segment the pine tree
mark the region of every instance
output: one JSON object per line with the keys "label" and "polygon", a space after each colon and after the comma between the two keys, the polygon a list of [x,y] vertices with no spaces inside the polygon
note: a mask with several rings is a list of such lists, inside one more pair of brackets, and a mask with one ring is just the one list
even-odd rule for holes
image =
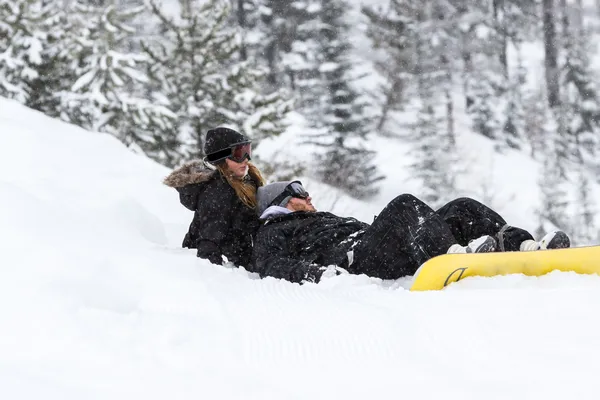
{"label": "pine tree", "polygon": [[[260,49],[263,54],[269,70],[267,81],[271,86],[276,87],[284,84],[290,87],[294,87],[297,73],[306,68],[307,57],[305,46],[298,46],[307,40],[310,31],[303,30],[305,23],[313,21],[317,18],[316,9],[310,5],[315,1],[295,0],[282,1],[276,0],[261,0],[259,30],[262,34],[263,42]],[[309,65],[314,69],[315,65]]]}
{"label": "pine tree", "polygon": [[462,1],[454,0],[441,2],[436,0],[419,1],[415,0],[391,0],[386,7],[365,6],[362,10],[369,20],[367,33],[373,42],[375,48],[384,50],[375,65],[385,81],[378,90],[381,94],[381,116],[378,123],[378,131],[383,129],[392,112],[404,110],[412,96],[418,96],[418,86],[423,85],[423,79],[428,80],[427,84],[436,85],[444,96],[447,130],[450,135],[454,135],[455,106],[453,98],[455,71],[458,67],[458,55],[461,45],[458,33],[465,24],[469,24],[472,17],[468,16],[468,9]]}
{"label": "pine tree", "polygon": [[[536,27],[536,4],[527,0],[496,0],[489,2],[475,2],[451,0],[461,12],[453,31],[460,54],[456,54],[456,59],[462,59],[463,77],[467,112],[471,118],[474,131],[495,141],[497,149],[510,148],[520,149],[525,142],[523,101],[521,92],[526,74],[520,56],[520,45],[525,40],[536,40],[532,33],[537,33],[532,27]],[[517,65],[510,65],[508,54],[511,47],[517,52]]]}
{"label": "pine tree", "polygon": [[62,113],[61,98],[60,94],[70,90],[77,77],[71,66],[78,64],[79,56],[78,52],[70,51],[74,48],[69,45],[74,38],[72,20],[77,17],[72,13],[71,2],[67,0],[53,0],[47,2],[52,18],[44,28],[46,40],[40,54],[40,61],[36,68],[38,75],[30,82],[31,92],[25,104],[29,107],[40,111],[53,118],[60,118]]}
{"label": "pine tree", "polygon": [[351,46],[348,40],[348,27],[345,21],[345,17],[348,6],[343,0],[322,0],[320,29],[316,34],[318,38],[322,85],[325,90],[321,100],[321,111],[317,110],[311,117],[314,125],[321,129],[321,134],[313,138],[313,142],[318,144],[324,148],[324,152],[318,159],[318,173],[321,180],[346,191],[357,198],[367,198],[377,193],[376,183],[382,179],[372,161],[373,152],[367,150],[365,141],[373,124],[366,115],[365,102],[351,85],[352,77],[352,66],[349,58]]}
{"label": "pine tree", "polygon": [[177,125],[162,135],[175,143],[181,143],[180,150],[181,156],[169,164],[178,164],[184,159],[203,156],[204,133],[215,126],[228,125],[241,130],[254,139],[255,147],[263,138],[281,133],[284,128],[284,118],[292,104],[284,99],[284,92],[278,91],[266,95],[260,94],[260,84],[264,76],[263,71],[253,67],[249,61],[240,60],[240,34],[229,26],[230,10],[226,0],[181,0],[181,14],[175,19],[166,14],[157,2],[150,1],[153,15],[158,19],[162,33],[160,40],[144,43],[143,47],[152,62],[149,67],[150,83],[168,99],[170,109],[177,115]]}
{"label": "pine tree", "polygon": [[[541,193],[542,199],[540,214],[542,221],[550,223],[554,227],[559,229],[568,230],[569,226],[568,224],[567,207],[568,203],[567,196],[567,192],[564,178],[561,177],[557,167],[554,164],[556,160],[550,153],[543,163],[543,173],[539,180],[539,185]],[[544,229],[547,231],[550,229]]]}
{"label": "pine tree", "polygon": [[[525,139],[530,151],[530,156],[537,160],[541,160],[545,149],[544,143],[547,126],[549,112],[549,107],[543,91],[538,89],[527,92],[524,97],[524,114],[525,116],[523,129],[525,133]],[[556,132],[551,133],[556,135]]]}
{"label": "pine tree", "polygon": [[[466,9],[462,1],[433,1],[430,13],[423,16],[432,19],[431,23],[421,21],[419,25],[425,27],[420,39],[422,50],[426,53],[420,55],[421,73],[429,76],[430,84],[440,88],[437,92],[443,94],[445,106],[445,122],[444,136],[449,147],[445,150],[454,151],[456,139],[455,131],[454,98],[453,100],[455,72],[457,68],[455,53],[459,45],[456,39],[456,33],[461,25],[465,24],[465,15]],[[429,91],[435,96],[435,91]],[[421,68],[426,65],[425,71]]]}
{"label": "pine tree", "polygon": [[[105,132],[115,136],[126,145],[145,152],[155,145],[153,131],[157,127],[165,130],[171,125],[174,115],[159,98],[149,99],[143,92],[143,86],[148,79],[144,71],[144,65],[149,60],[141,54],[129,51],[131,38],[136,31],[128,24],[143,8],[118,8],[115,0],[111,0],[103,7],[99,8],[79,3],[75,3],[72,35],[69,41],[69,51],[76,55],[70,68],[75,72],[77,79],[69,89],[60,93],[63,118],[71,122],[90,130]],[[162,156],[149,152],[149,156],[162,160]]]}
{"label": "pine tree", "polygon": [[259,6],[260,0],[232,0],[232,4],[235,9],[230,18],[237,24],[242,34],[242,37],[239,48],[240,58],[244,61],[248,59],[249,46],[255,45],[260,42],[256,37],[254,30],[256,26],[256,15],[258,14],[257,10]]}
{"label": "pine tree", "polygon": [[545,57],[545,73],[546,87],[548,94],[547,99],[551,108],[557,108],[560,104],[560,92],[558,55],[559,49],[559,45],[557,35],[556,20],[555,0],[542,0],[543,26]]}
{"label": "pine tree", "polygon": [[474,64],[473,71],[467,76],[466,93],[468,101],[467,113],[471,116],[474,131],[492,140],[501,142],[502,136],[502,125],[497,106],[499,98],[504,90],[503,86],[505,81],[502,75],[490,65],[490,58],[482,54],[471,56],[476,60]]}
{"label": "pine tree", "polygon": [[[564,138],[560,133],[559,127],[553,112],[548,112],[545,127],[544,125],[545,135],[545,151],[543,164],[538,181],[541,195],[541,207],[539,212],[540,222],[539,232],[546,231],[556,228],[569,231],[569,227],[567,212],[568,200],[566,166],[566,160],[563,155],[565,146]],[[551,224],[550,228],[545,225]]]}
{"label": "pine tree", "polygon": [[594,75],[590,66],[590,58],[589,35],[582,31],[580,38],[570,33],[567,38],[566,60],[562,70],[562,104],[567,122],[565,134],[569,136],[570,154],[578,161],[591,166],[597,164],[597,152],[600,148],[600,141],[597,137],[600,133],[600,100],[594,81]]}
{"label": "pine tree", "polygon": [[592,186],[590,180],[587,175],[585,168],[581,168],[578,174],[577,191],[577,197],[575,205],[576,211],[574,229],[574,244],[579,245],[590,245],[595,239],[595,234],[596,230],[595,223],[595,218],[596,210],[593,204]]}
{"label": "pine tree", "polygon": [[[523,40],[538,40],[536,29],[538,25],[537,11],[538,5],[535,1],[527,0],[492,0],[492,18],[493,22],[489,25],[493,28],[490,43],[494,53],[501,66],[502,72],[506,79],[510,78],[510,69],[508,57],[509,45],[512,43],[517,49]],[[487,2],[479,2],[485,7]]]}
{"label": "pine tree", "polygon": [[393,111],[402,111],[409,97],[410,83],[415,68],[414,63],[413,39],[415,34],[413,26],[414,24],[410,1],[400,0],[391,0],[387,7],[363,6],[362,13],[369,19],[367,34],[376,50],[382,49],[382,60],[376,59],[374,63],[377,70],[385,81],[378,85],[375,98],[380,97],[381,109],[376,128],[378,133],[390,135],[384,127]]}
{"label": "pine tree", "polygon": [[[428,25],[428,14],[421,14],[413,36],[415,48],[415,65],[414,72],[417,84],[419,103],[418,119],[414,130],[413,139],[415,144],[413,155],[417,161],[413,166],[414,175],[421,180],[425,191],[423,196],[426,201],[433,206],[440,206],[454,196],[456,190],[455,177],[459,163],[457,157],[452,114],[448,112],[448,107],[452,107],[452,99],[448,99],[452,84],[450,71],[439,71],[439,61],[445,59],[443,47],[444,30],[436,28],[428,29],[421,28]],[[438,116],[438,109],[446,101],[446,124],[443,124],[443,119]],[[433,9],[433,13],[440,11]],[[448,69],[448,64],[443,66]]]}
{"label": "pine tree", "polygon": [[32,82],[40,76],[39,66],[43,63],[43,52],[47,45],[49,38],[49,31],[57,24],[56,13],[58,9],[57,2],[48,2],[41,0],[0,0],[0,96],[14,99],[25,104],[33,93]]}
{"label": "pine tree", "polygon": [[320,76],[319,51],[318,38],[314,37],[314,32],[319,31],[320,27],[319,14],[321,10],[320,0],[304,0],[294,2],[291,19],[295,22],[293,40],[282,56],[282,62],[289,86],[294,91],[298,109],[302,111],[308,111],[318,102],[320,91],[314,88],[321,83]]}
{"label": "pine tree", "polygon": [[414,137],[415,145],[412,154],[417,161],[412,166],[414,176],[422,182],[423,191],[422,196],[425,202],[436,208],[451,199],[456,191],[455,181],[453,171],[452,155],[454,150],[448,141],[446,136],[440,134],[442,122],[436,113],[430,96],[424,96],[422,104],[418,114],[418,119],[414,129]]}
{"label": "pine tree", "polygon": [[237,22],[244,32],[243,44],[240,50],[244,60],[250,60],[265,68],[267,73],[262,89],[264,93],[270,93],[285,87],[294,100],[297,110],[309,112],[317,100],[318,92],[314,90],[319,84],[318,61],[315,56],[317,47],[314,32],[318,31],[320,0],[236,0]]}
{"label": "pine tree", "polygon": [[525,109],[523,102],[522,88],[526,82],[526,76],[527,72],[523,66],[520,52],[518,49],[518,64],[515,76],[508,78],[508,87],[506,93],[506,106],[504,114],[504,124],[502,132],[504,141],[508,147],[515,149],[523,149],[526,141],[525,136],[525,122],[526,118]]}

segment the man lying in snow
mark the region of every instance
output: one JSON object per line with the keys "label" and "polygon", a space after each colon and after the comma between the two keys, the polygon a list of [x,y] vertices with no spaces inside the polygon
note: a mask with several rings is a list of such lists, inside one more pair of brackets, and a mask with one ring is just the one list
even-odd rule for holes
{"label": "man lying in snow", "polygon": [[299,181],[275,182],[257,189],[258,211],[263,224],[259,229],[253,251],[256,271],[263,277],[269,276],[296,282],[319,282],[322,278],[336,275],[343,271],[386,279],[395,279],[415,273],[419,266],[432,257],[446,253],[469,253],[503,251],[524,251],[570,247],[569,237],[562,231],[551,232],[538,242],[525,230],[507,225],[504,219],[493,210],[470,198],[460,198],[452,201],[436,211],[417,198],[409,194],[400,195],[391,201],[370,225],[351,218],[340,217],[328,212],[317,212],[311,202],[311,198]]}

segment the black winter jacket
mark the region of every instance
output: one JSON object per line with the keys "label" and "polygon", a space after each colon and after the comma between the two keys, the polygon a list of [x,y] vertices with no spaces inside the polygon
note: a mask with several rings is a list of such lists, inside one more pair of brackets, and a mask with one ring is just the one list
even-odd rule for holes
{"label": "black winter jacket", "polygon": [[347,265],[347,253],[355,242],[361,237],[363,232],[369,225],[352,218],[343,218],[327,212],[304,212],[300,211],[271,218],[258,230],[254,249],[255,271],[262,277],[268,276],[300,283],[305,281],[318,282],[321,272],[320,268],[332,265],[343,267]]}
{"label": "black winter jacket", "polygon": [[253,239],[260,224],[254,209],[247,207],[237,196],[234,190],[218,172],[207,168],[202,161],[195,161],[184,165],[175,171],[165,179],[165,184],[176,189],[179,193],[181,204],[195,213],[182,244],[183,248],[197,248],[197,256],[209,260],[215,264],[222,264],[224,256],[235,265],[247,268],[251,265]]}

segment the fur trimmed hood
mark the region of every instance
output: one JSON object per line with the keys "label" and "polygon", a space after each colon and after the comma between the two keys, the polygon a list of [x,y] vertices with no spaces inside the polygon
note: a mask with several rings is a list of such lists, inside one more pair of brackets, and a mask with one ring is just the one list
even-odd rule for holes
{"label": "fur trimmed hood", "polygon": [[206,182],[218,174],[218,171],[210,168],[201,160],[194,160],[184,164],[166,177],[162,182],[166,185],[173,188],[181,188],[188,185]]}

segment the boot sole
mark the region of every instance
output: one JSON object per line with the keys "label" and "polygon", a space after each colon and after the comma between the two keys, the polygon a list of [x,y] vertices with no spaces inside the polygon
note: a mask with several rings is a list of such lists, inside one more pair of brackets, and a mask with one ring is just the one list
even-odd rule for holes
{"label": "boot sole", "polygon": [[568,236],[563,232],[561,231],[557,231],[559,232],[556,232],[553,238],[546,244],[545,248],[548,249],[558,249],[569,248],[570,246],[570,240]]}

